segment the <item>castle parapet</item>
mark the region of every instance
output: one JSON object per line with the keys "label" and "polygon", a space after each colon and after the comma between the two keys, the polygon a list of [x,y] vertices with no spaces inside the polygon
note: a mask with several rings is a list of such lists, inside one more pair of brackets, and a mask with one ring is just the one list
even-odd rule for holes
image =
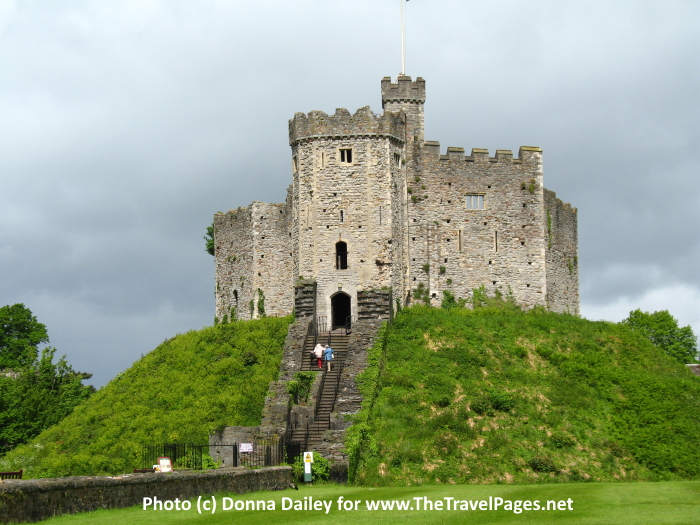
{"label": "castle parapet", "polygon": [[440,155],[440,143],[437,141],[425,141],[422,145],[423,153],[424,157],[446,161],[454,162],[458,161],[475,162],[510,163],[514,163],[519,164],[524,162],[531,163],[541,163],[541,156],[542,150],[538,147],[534,147],[524,146],[520,148],[518,158],[514,158],[512,150],[496,150],[495,157],[489,157],[489,150],[481,148],[473,148],[470,156],[465,156],[465,152],[464,148],[458,147],[448,147],[445,155]]}
{"label": "castle parapet", "polygon": [[425,79],[418,77],[413,82],[410,76],[399,76],[396,83],[392,83],[390,77],[384,77],[381,82],[382,100],[382,106],[384,109],[386,102],[410,102],[423,104],[426,99]]}
{"label": "castle parapet", "polygon": [[541,163],[542,151],[540,147],[521,146],[519,152],[519,158],[522,162],[535,163]]}
{"label": "castle parapet", "polygon": [[402,142],[404,141],[405,117],[404,113],[386,113],[382,115],[376,115],[367,106],[357,110],[353,116],[346,108],[336,109],[335,115],[329,115],[322,111],[312,111],[307,114],[301,113],[296,113],[293,119],[289,120],[289,135],[290,145],[302,140],[315,138],[330,137],[337,138],[355,136],[378,136],[389,137]]}

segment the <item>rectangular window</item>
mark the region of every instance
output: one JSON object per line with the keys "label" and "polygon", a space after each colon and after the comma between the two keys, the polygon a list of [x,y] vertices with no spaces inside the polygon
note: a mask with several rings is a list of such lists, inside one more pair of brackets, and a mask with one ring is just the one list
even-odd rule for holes
{"label": "rectangular window", "polygon": [[352,163],[352,149],[350,148],[341,148],[340,151],[340,161],[341,163],[350,164]]}
{"label": "rectangular window", "polygon": [[466,200],[466,208],[470,210],[484,210],[484,195],[467,195]]}
{"label": "rectangular window", "polygon": [[400,154],[396,153],[392,156],[394,156],[394,163],[396,166],[400,166],[401,162],[401,159]]}

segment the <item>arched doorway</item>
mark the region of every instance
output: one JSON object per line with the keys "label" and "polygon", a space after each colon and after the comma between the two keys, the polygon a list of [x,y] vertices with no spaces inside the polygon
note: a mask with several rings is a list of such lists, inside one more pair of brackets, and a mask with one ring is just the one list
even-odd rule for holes
{"label": "arched doorway", "polygon": [[351,316],[351,299],[349,295],[343,292],[339,292],[331,297],[332,324],[332,328],[343,326],[345,326],[347,318]]}

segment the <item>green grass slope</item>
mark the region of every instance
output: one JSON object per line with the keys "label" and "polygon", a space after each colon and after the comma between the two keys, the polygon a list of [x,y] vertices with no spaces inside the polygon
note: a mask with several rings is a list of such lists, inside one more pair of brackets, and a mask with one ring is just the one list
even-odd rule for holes
{"label": "green grass slope", "polygon": [[357,483],[368,485],[393,485],[431,483],[539,483],[546,482],[685,479],[700,477],[700,380],[649,342],[623,326],[540,311],[521,312],[516,309],[487,307],[473,310],[415,307],[402,311],[370,352],[370,366],[360,378],[365,401],[346,442],[351,458],[350,473]]}
{"label": "green grass slope", "polygon": [[0,471],[24,469],[26,477],[50,477],[123,473],[139,466],[142,443],[183,442],[207,443],[209,432],[227,425],[259,425],[265,396],[271,381],[277,378],[288,325],[292,318],[286,317],[225,324],[186,333],[167,340],[105,386],[58,424],[45,431],[28,444],[17,447],[0,459]]}

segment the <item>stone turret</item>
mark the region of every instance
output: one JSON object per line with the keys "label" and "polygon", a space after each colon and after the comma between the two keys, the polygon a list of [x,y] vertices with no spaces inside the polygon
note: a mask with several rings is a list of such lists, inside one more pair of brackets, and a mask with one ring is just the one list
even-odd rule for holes
{"label": "stone turret", "polygon": [[424,140],[424,105],[426,98],[425,80],[419,76],[414,82],[410,76],[399,76],[396,83],[392,83],[390,77],[384,77],[381,82],[382,100],[382,106],[385,112],[397,113],[402,110],[406,115],[406,142],[409,148],[414,140],[420,145]]}

